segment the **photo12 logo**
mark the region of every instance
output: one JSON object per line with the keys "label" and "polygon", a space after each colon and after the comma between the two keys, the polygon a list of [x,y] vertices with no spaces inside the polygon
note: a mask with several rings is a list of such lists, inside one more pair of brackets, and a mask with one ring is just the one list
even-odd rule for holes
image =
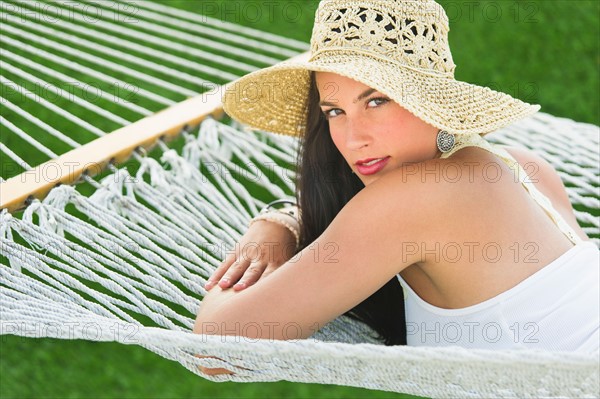
{"label": "photo12 logo", "polygon": [[[254,24],[265,21],[271,22],[278,21],[284,21],[287,23],[296,23],[305,15],[306,9],[297,2],[281,1],[266,1],[241,0],[239,1],[201,1],[197,2],[199,7],[198,11],[201,15],[200,18],[204,24],[209,18],[236,23]],[[312,5],[308,1],[306,5]]]}
{"label": "photo12 logo", "polygon": [[527,322],[523,323],[515,322],[507,326],[494,321],[484,323],[473,321],[466,321],[460,322],[453,321],[449,322],[407,322],[407,335],[409,342],[414,341],[424,344],[433,344],[446,345],[459,344],[463,345],[480,343],[509,345],[513,343],[531,344],[535,344],[539,342],[538,335],[540,329],[538,324],[533,322]]}
{"label": "photo12 logo", "polygon": [[127,344],[138,344],[136,336],[139,331],[140,326],[136,324],[124,322],[105,323],[76,321],[53,322],[0,321],[0,335],[5,338],[8,335],[16,335],[25,338],[51,338],[72,340],[75,339],[81,339],[93,341],[115,341]]}
{"label": "photo12 logo", "polygon": [[133,4],[113,2],[99,2],[91,4],[86,4],[74,1],[59,1],[49,3],[36,1],[22,1],[15,4],[4,2],[0,2],[1,11],[0,15],[3,22],[8,21],[27,24],[31,22],[42,22],[48,24],[57,24],[74,23],[97,24],[107,22],[112,22],[122,24],[135,24],[140,22],[136,16],[140,11],[138,7]]}
{"label": "photo12 logo", "polygon": [[471,23],[481,21],[489,23],[497,23],[504,19],[508,19],[514,23],[539,23],[537,16],[540,7],[539,2],[529,1],[508,1],[504,0],[500,1],[476,1],[467,0],[463,1],[450,1],[441,3],[451,24],[459,22],[467,22]]}

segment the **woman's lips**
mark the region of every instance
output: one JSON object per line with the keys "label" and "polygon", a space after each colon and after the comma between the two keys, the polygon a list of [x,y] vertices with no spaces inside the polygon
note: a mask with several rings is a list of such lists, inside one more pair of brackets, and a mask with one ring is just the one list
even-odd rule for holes
{"label": "woman's lips", "polygon": [[379,172],[380,171],[386,166],[390,158],[389,156],[388,156],[370,165],[360,164],[357,163],[356,166],[359,173],[363,175],[372,175]]}

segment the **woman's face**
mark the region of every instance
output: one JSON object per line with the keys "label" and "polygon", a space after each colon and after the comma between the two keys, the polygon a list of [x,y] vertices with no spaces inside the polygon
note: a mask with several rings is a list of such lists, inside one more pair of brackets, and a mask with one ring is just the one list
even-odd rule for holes
{"label": "woman's face", "polygon": [[440,153],[436,144],[437,129],[418,118],[383,94],[355,80],[332,73],[317,72],[315,76],[320,98],[320,107],[328,120],[332,140],[352,170],[366,186],[390,171],[408,164],[420,162],[439,157]]}

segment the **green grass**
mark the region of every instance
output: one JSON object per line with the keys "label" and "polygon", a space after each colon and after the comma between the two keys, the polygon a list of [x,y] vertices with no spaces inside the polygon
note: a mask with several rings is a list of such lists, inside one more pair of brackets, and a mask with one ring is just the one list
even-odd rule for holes
{"label": "green grass", "polygon": [[455,7],[462,2],[440,2],[454,4],[448,11],[451,20],[450,43],[457,68],[456,73],[457,79],[488,86],[515,96],[527,102],[540,104],[543,112],[584,122],[600,125],[600,84],[598,79],[600,62],[599,42],[600,32],[599,22],[600,6],[598,2],[577,0],[507,1],[477,1],[470,18],[468,2],[464,2],[461,8]]}
{"label": "green grass", "polygon": [[[451,28],[450,39],[458,79],[493,87],[529,102],[541,104],[543,112],[600,125],[599,80],[599,21],[600,5],[597,1],[549,0],[527,1],[440,1],[448,10]],[[83,397],[106,398],[256,398],[398,398],[406,396],[389,393],[335,386],[284,382],[272,383],[212,383],[191,373],[176,363],[163,359],[140,347],[82,341],[68,341],[0,336],[0,398],[76,398]],[[276,6],[268,9],[267,2],[247,1],[163,1],[173,6],[197,12],[205,12],[211,16],[304,41],[309,41],[316,0],[276,1]],[[34,165],[46,159],[4,131],[0,131],[3,142]],[[57,128],[84,143],[93,137],[78,132],[74,125],[62,121]],[[19,173],[3,157],[2,162],[2,177]],[[114,123],[97,118],[93,122],[106,131],[116,128]],[[56,119],[51,112],[36,111],[37,116],[51,124]],[[63,151],[64,147],[39,134],[38,139],[53,145],[57,152]],[[9,120],[19,119],[3,106],[2,115]],[[140,115],[124,112],[124,116],[135,120]],[[147,104],[140,100],[138,104],[156,108],[156,104]],[[254,12],[257,4],[262,7],[259,16]],[[15,79],[11,73],[3,70],[3,75]],[[24,54],[20,49],[9,47],[16,53]],[[181,96],[170,96],[175,100],[183,100]]]}

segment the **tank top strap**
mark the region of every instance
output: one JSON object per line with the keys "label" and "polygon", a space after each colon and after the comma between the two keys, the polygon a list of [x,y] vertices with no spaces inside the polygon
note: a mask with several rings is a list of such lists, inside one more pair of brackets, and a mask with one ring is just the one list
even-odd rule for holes
{"label": "tank top strap", "polygon": [[466,147],[474,146],[482,148],[494,154],[507,164],[508,167],[512,170],[514,175],[525,188],[532,197],[546,212],[557,226],[569,239],[574,245],[583,241],[575,232],[573,229],[555,209],[549,199],[536,188],[523,168],[505,149],[498,145],[491,143],[478,134],[470,134],[468,135],[455,135],[455,145],[451,151],[442,154],[441,158],[447,158],[459,150]]}

